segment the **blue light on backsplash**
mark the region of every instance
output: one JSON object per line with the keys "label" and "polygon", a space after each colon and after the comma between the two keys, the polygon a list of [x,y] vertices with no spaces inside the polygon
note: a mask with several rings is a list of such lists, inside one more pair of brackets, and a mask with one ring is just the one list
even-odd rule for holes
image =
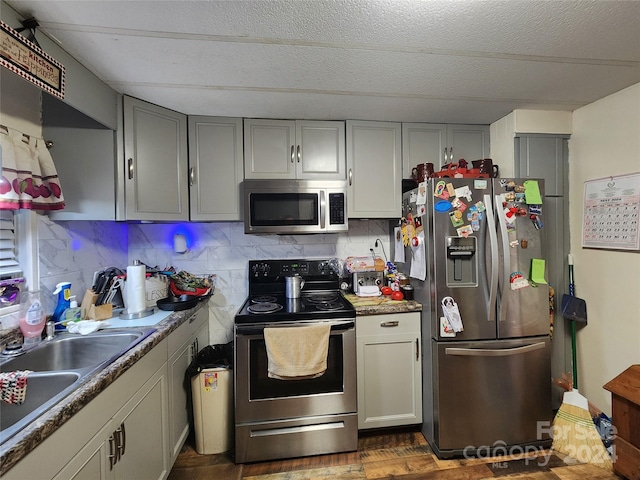
{"label": "blue light on backsplash", "polygon": [[183,235],[186,240],[187,249],[191,249],[195,244],[195,234],[189,226],[188,224],[177,224],[174,229],[172,229],[167,237],[167,243],[169,248],[173,249],[174,245],[174,236],[177,234]]}

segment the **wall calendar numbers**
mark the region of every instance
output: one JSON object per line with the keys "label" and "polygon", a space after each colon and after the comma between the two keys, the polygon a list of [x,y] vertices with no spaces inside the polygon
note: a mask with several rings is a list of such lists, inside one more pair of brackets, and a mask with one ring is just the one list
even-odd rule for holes
{"label": "wall calendar numbers", "polygon": [[588,248],[597,248],[631,250],[640,251],[640,173],[586,181],[584,187],[584,201],[582,246]]}

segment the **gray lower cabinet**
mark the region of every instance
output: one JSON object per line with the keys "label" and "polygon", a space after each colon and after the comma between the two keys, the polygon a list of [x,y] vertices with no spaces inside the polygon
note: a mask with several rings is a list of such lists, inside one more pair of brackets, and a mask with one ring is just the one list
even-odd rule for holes
{"label": "gray lower cabinet", "polygon": [[169,465],[167,461],[166,436],[166,414],[167,406],[166,397],[167,381],[165,369],[160,369],[127,403],[115,417],[102,428],[72,460],[56,475],[55,480],[86,480],[126,478],[164,479],[168,475]]}
{"label": "gray lower cabinet", "polygon": [[202,309],[195,315],[177,329],[169,338],[168,352],[169,356],[168,365],[169,401],[169,445],[170,465],[174,463],[189,433],[190,423],[191,397],[188,390],[190,383],[185,381],[185,372],[198,351],[209,344],[208,309]]}
{"label": "gray lower cabinet", "polygon": [[202,308],[139,360],[120,377],[106,388],[17,464],[2,476],[3,480],[41,479],[50,478],[57,480],[79,479],[106,480],[119,478],[132,479],[166,479],[189,432],[189,397],[184,380],[186,368],[198,349],[209,343],[208,308]]}
{"label": "gray lower cabinet", "polygon": [[358,429],[366,429],[417,424],[422,423],[422,385],[420,312],[411,312],[381,315],[356,316]]}
{"label": "gray lower cabinet", "polygon": [[147,220],[184,221],[189,220],[187,130],[187,119],[186,115],[124,95],[123,104],[124,126],[125,198],[127,220]]}
{"label": "gray lower cabinet", "polygon": [[241,118],[188,116],[189,158],[189,175],[188,179],[190,200],[190,219],[196,221],[238,221],[242,219],[240,185],[243,179],[243,127]]}

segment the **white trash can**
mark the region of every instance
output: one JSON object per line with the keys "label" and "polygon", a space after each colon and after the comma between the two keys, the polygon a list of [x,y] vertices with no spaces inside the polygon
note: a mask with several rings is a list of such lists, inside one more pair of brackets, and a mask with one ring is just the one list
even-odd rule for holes
{"label": "white trash can", "polygon": [[228,368],[209,368],[203,370],[191,379],[196,451],[200,454],[214,454],[226,452],[232,448],[233,428],[233,387],[232,370]]}

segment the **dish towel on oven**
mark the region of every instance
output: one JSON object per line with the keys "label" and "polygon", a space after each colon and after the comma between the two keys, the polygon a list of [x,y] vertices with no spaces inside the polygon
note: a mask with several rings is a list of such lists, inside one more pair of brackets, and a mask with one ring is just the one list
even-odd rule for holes
{"label": "dish towel on oven", "polygon": [[331,326],[327,324],[314,325],[297,327],[282,327],[264,328],[264,334],[267,352],[268,364],[268,377],[277,379],[291,380],[320,377],[325,372],[327,365],[328,346]]}

